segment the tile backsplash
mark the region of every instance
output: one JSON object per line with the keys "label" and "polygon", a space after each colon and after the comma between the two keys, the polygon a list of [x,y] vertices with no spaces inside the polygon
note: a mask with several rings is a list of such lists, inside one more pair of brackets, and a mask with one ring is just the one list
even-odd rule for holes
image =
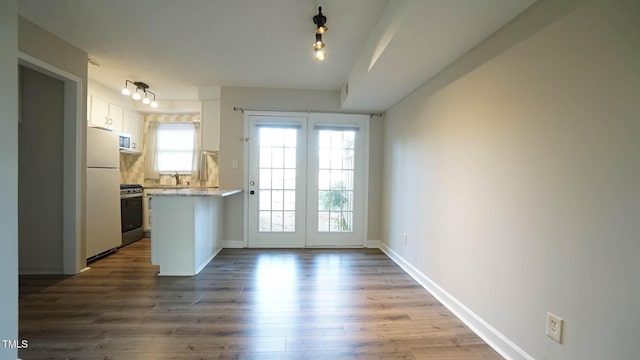
{"label": "tile backsplash", "polygon": [[[175,179],[173,175],[169,174],[161,174],[159,181],[149,181],[144,179],[144,171],[145,151],[147,147],[147,134],[150,121],[169,122],[200,122],[200,115],[190,114],[146,114],[144,118],[144,126],[142,154],[120,153],[120,179],[121,183],[130,184],[143,184],[144,186],[163,185],[175,185]],[[208,180],[204,181],[195,180],[193,182],[190,175],[180,175],[180,179],[181,185],[206,186],[218,186],[218,166],[216,157],[211,155],[206,157],[208,162],[207,167],[209,172]]]}

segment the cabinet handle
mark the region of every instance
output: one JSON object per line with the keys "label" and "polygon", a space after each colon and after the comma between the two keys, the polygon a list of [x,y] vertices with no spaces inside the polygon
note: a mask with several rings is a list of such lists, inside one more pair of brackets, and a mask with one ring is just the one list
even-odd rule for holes
{"label": "cabinet handle", "polygon": [[135,143],[132,143],[132,148],[135,149],[137,148],[137,143],[133,142]]}
{"label": "cabinet handle", "polygon": [[105,125],[108,125],[108,119],[109,118],[105,117]]}

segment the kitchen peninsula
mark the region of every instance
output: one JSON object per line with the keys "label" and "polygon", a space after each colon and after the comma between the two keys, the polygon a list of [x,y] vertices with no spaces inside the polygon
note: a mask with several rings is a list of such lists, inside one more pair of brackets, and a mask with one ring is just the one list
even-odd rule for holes
{"label": "kitchen peninsula", "polygon": [[152,205],[151,254],[152,264],[159,265],[159,276],[190,276],[198,274],[213,258],[222,248],[223,202],[223,198],[239,193],[243,190],[228,190],[188,188],[189,189],[165,189],[151,190],[148,194],[153,198]]}

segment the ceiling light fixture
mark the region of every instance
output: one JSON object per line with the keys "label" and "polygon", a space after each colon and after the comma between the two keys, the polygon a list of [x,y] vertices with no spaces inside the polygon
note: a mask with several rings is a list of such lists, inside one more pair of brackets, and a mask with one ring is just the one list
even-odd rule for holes
{"label": "ceiling light fixture", "polygon": [[[137,101],[142,99],[143,104],[149,104],[153,108],[157,108],[158,106],[155,93],[149,90],[149,85],[143,82],[136,82],[128,80],[125,80],[125,87],[120,91],[123,95],[127,96],[131,95],[132,98]],[[133,94],[129,88],[129,84],[135,85],[135,90]],[[150,99],[149,94],[153,95],[153,100]]]}
{"label": "ceiling light fixture", "polygon": [[313,46],[316,61],[321,61],[325,59],[326,53],[324,49],[325,45],[322,39],[322,35],[329,29],[325,26],[326,22],[326,17],[322,13],[322,7],[318,7],[318,14],[313,17],[313,21],[316,25],[315,36],[316,40]]}

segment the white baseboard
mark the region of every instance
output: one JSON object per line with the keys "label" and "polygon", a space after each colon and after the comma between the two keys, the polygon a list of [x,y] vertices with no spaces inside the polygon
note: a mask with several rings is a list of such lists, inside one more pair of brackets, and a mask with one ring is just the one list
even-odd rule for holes
{"label": "white baseboard", "polygon": [[244,241],[242,240],[223,240],[223,248],[244,248]]}
{"label": "white baseboard", "polygon": [[535,359],[472,311],[416,268],[397,253],[390,248],[385,243],[381,242],[379,248],[391,259],[405,271],[464,323],[475,333],[502,356],[508,360],[535,360]]}
{"label": "white baseboard", "polygon": [[380,248],[382,242],[379,240],[367,240],[366,243],[365,247],[368,248]]}

